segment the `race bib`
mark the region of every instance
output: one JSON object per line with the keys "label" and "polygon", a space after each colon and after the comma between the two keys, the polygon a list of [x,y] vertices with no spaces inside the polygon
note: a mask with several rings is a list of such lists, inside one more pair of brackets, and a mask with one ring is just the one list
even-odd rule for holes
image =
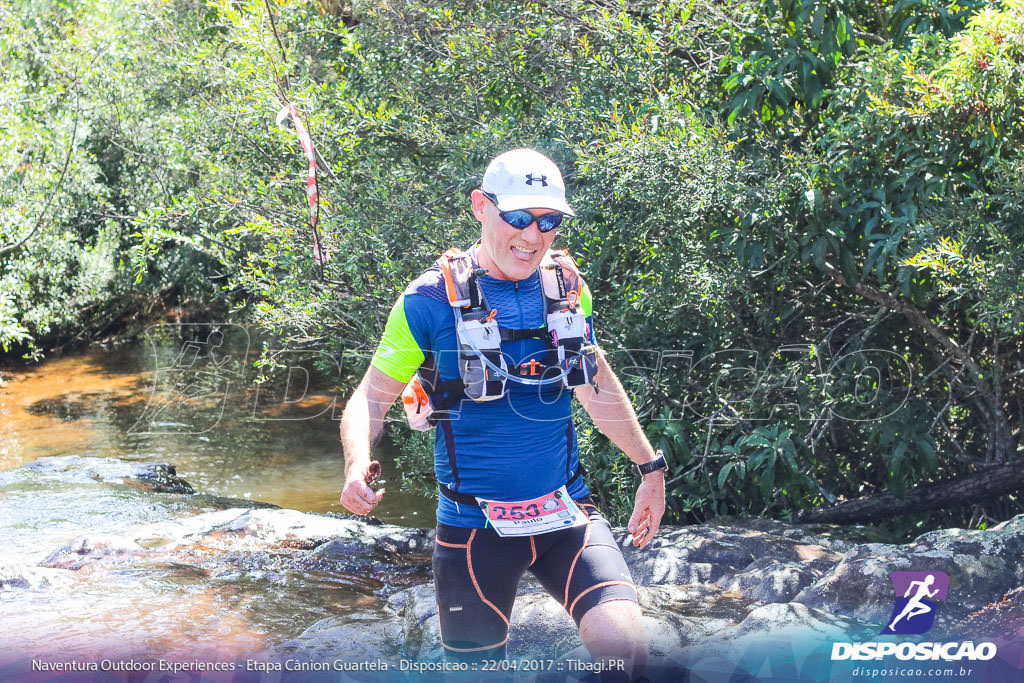
{"label": "race bib", "polygon": [[490,526],[502,537],[535,535],[586,524],[589,519],[567,493],[566,485],[557,490],[531,500],[517,501],[497,501],[477,498]]}

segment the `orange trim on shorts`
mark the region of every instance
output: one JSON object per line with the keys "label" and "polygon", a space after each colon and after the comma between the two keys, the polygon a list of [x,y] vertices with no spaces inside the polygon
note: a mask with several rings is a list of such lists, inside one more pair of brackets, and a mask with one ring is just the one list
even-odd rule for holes
{"label": "orange trim on shorts", "polygon": [[506,638],[500,642],[493,645],[471,648],[458,648],[442,643],[445,648],[452,651],[465,653],[482,651],[484,650],[488,650],[502,646],[508,641],[507,635]]}
{"label": "orange trim on shorts", "polygon": [[448,645],[444,642],[443,629],[441,625],[440,610],[441,609],[439,604],[435,603],[438,607],[439,634],[443,646],[447,649],[457,652],[472,652],[490,649],[502,646],[507,642],[508,636],[502,641],[494,645],[472,648],[458,648]]}
{"label": "orange trim on shorts", "polygon": [[530,542],[532,553],[532,557],[530,565],[531,567],[536,561],[537,557],[537,553],[536,549],[534,536],[530,535]]}
{"label": "orange trim on shorts", "polygon": [[574,609],[579,600],[585,595],[595,589],[610,585],[625,585],[632,588],[636,594],[636,586],[631,582],[616,580],[612,580],[599,583],[594,585],[579,594],[568,609],[569,615],[575,619],[573,612]]}
{"label": "orange trim on shorts", "polygon": [[567,607],[569,599],[569,588],[574,570],[578,559],[588,544],[591,531],[591,525],[588,519],[588,521],[583,543],[572,562],[567,577],[565,589],[565,599],[563,603],[563,608]]}
{"label": "orange trim on shorts", "polygon": [[[475,588],[481,600],[497,612],[508,628],[509,624],[509,620],[500,609],[496,607],[493,603],[486,599],[476,579],[472,564],[471,551],[471,544],[475,536],[477,529],[472,529],[466,548],[467,565],[470,577]],[[474,650],[461,650],[464,651],[476,651]],[[480,649],[488,649],[486,648],[477,648]]]}
{"label": "orange trim on shorts", "polygon": [[468,544],[454,544],[445,542],[435,538],[435,543],[442,546],[453,548],[466,548]]}

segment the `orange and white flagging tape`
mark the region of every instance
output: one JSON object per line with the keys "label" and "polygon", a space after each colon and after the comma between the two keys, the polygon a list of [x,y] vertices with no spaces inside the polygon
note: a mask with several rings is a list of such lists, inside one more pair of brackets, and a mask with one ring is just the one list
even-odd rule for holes
{"label": "orange and white flagging tape", "polygon": [[318,214],[316,156],[313,143],[295,105],[289,103],[279,111],[276,117],[276,122],[279,127],[285,127],[286,120],[291,118],[297,136],[308,160],[308,169],[307,192],[310,211],[310,225],[312,230],[314,243],[314,259],[322,265],[330,259],[330,252],[321,242],[318,226]]}

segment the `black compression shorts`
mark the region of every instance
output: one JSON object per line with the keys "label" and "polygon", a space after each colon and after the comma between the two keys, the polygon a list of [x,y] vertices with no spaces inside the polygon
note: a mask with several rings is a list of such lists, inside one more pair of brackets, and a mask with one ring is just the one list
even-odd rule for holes
{"label": "black compression shorts", "polygon": [[636,590],[621,552],[612,535],[610,525],[586,496],[577,503],[589,514],[589,524],[537,535],[524,537],[501,537],[491,528],[477,529],[438,525],[433,560],[433,567],[442,641],[448,656],[457,659],[499,659],[504,657],[510,616],[520,579],[528,569],[552,596],[559,601],[578,625],[586,612],[600,603],[623,599],[637,602]]}

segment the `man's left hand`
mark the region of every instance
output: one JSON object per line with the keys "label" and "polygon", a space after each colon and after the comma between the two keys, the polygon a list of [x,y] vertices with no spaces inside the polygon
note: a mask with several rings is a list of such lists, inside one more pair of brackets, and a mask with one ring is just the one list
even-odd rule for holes
{"label": "man's left hand", "polygon": [[665,509],[665,482],[664,473],[660,471],[644,476],[636,492],[634,509],[628,524],[628,530],[633,536],[633,545],[639,548],[645,547],[657,532]]}

